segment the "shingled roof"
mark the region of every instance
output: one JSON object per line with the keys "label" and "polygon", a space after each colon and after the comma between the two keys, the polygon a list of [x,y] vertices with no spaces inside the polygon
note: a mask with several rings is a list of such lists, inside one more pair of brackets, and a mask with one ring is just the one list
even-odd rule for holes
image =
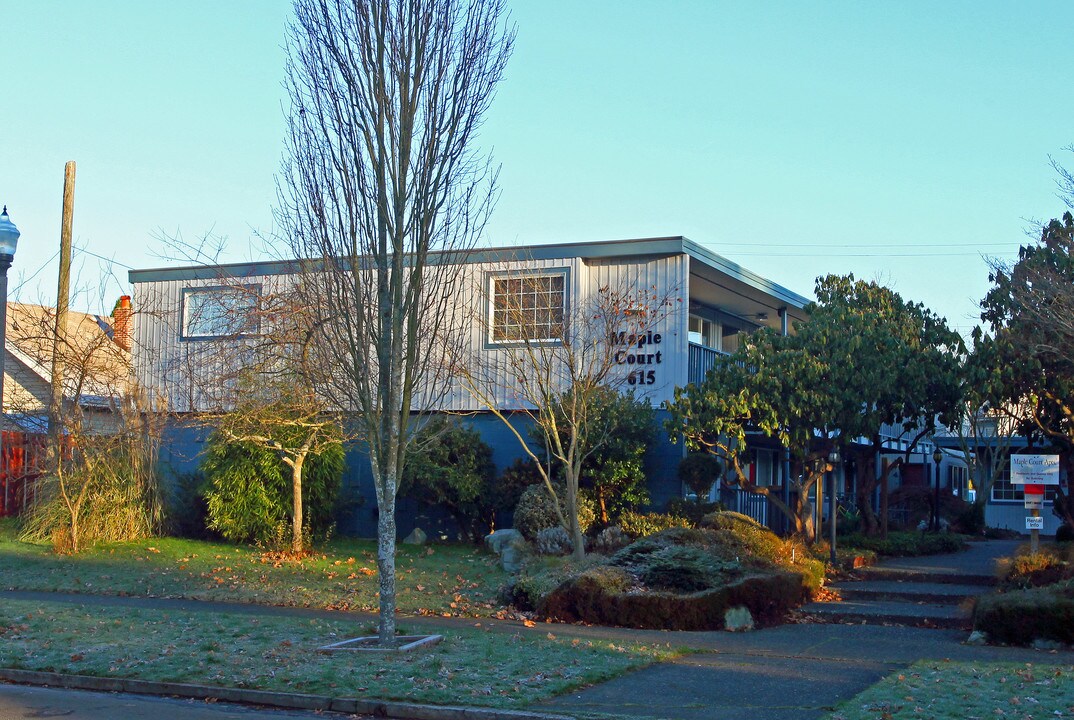
{"label": "shingled roof", "polygon": [[[68,315],[65,349],[64,398],[70,402],[76,402],[84,408],[106,409],[114,406],[115,401],[130,388],[131,353],[114,342],[111,319],[103,316],[71,311]],[[33,304],[7,303],[7,361],[14,360],[22,368],[6,366],[5,374],[15,379],[24,392],[18,397],[5,386],[4,403],[6,412],[31,412],[47,405],[47,396],[41,397],[42,382],[46,393],[51,384],[55,319],[55,308]],[[26,372],[19,379],[18,372],[24,368]]]}

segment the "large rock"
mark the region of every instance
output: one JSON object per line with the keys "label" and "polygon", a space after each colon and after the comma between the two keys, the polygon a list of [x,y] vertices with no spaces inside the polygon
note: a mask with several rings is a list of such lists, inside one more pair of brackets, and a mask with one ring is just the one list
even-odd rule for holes
{"label": "large rock", "polygon": [[415,528],[402,542],[403,544],[414,545],[424,545],[428,539],[426,533],[419,528]]}
{"label": "large rock", "polygon": [[725,630],[733,632],[753,630],[755,626],[752,615],[748,608],[744,606],[737,606],[728,609],[725,613],[724,620],[724,626]]}
{"label": "large rock", "polygon": [[487,547],[493,552],[499,555],[503,554],[503,549],[509,544],[514,541],[523,539],[522,534],[517,530],[508,528],[497,530],[486,536],[484,540]]}
{"label": "large rock", "polygon": [[503,569],[507,572],[514,574],[518,573],[521,569],[528,550],[526,542],[521,537],[505,546],[501,555],[501,561]]}
{"label": "large rock", "polygon": [[489,549],[500,556],[503,569],[507,572],[514,574],[520,571],[525,558],[529,551],[528,544],[520,532],[514,529],[502,529],[493,532],[485,537],[485,543]]}

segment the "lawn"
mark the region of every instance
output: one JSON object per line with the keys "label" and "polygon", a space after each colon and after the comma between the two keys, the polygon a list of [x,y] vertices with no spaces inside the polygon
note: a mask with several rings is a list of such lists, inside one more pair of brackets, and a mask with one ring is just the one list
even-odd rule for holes
{"label": "lawn", "polygon": [[61,603],[6,601],[0,605],[0,666],[66,673],[329,695],[441,704],[463,704],[507,708],[519,708],[678,654],[669,647],[561,639],[543,628],[521,629],[513,634],[477,628],[447,631],[443,642],[428,649],[403,654],[317,653],[318,646],[365,633],[355,622],[344,619],[290,618],[100,607],[83,608]]}
{"label": "lawn", "polygon": [[887,678],[846,703],[838,710],[829,715],[827,720],[896,720],[911,718],[917,720],[958,718],[962,720],[1013,718],[1020,720],[1074,717],[1074,666],[1068,665],[921,661],[905,671]]}
{"label": "lawn", "polygon": [[[160,538],[102,545],[73,556],[55,555],[48,546],[18,542],[13,523],[0,523],[0,588],[12,589],[197,599],[376,612],[377,608],[376,542],[340,538],[320,548],[318,553],[301,561],[289,561],[247,546],[172,538]],[[401,545],[397,555],[398,608],[401,613],[470,617],[493,616],[501,610],[495,596],[507,578],[494,555],[474,546],[437,544],[418,547]]]}

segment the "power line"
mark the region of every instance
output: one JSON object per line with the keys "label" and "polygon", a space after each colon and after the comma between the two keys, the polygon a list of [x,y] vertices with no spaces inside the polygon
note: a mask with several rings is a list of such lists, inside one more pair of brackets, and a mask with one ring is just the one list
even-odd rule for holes
{"label": "power line", "polygon": [[58,250],[53,255],[40,266],[29,276],[23,279],[16,287],[11,290],[9,294],[16,294],[27,283],[39,274],[54,260],[60,255]]}
{"label": "power line", "polygon": [[[885,253],[819,253],[815,252],[793,253],[745,252],[734,252],[733,256],[768,257],[838,257],[842,258],[849,257],[909,257],[922,258],[945,257],[980,257],[981,253],[899,253],[895,252]],[[1014,256],[1013,252],[1008,254],[997,254],[993,257]]]}
{"label": "power line", "polygon": [[133,267],[120,262],[112,258],[105,257],[82,248],[75,248],[76,251],[80,253],[86,254],[99,259],[124,268],[129,270],[133,269]]}

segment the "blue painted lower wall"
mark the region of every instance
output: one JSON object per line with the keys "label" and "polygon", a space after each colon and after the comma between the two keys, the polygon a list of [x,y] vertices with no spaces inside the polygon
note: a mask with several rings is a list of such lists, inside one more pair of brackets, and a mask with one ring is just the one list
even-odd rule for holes
{"label": "blue painted lower wall", "polygon": [[[377,530],[377,506],[369,456],[361,445],[355,444],[348,449],[346,456],[347,465],[343,479],[337,516],[337,533],[348,536],[375,537]],[[196,473],[201,461],[201,455],[208,430],[202,426],[179,422],[171,425],[165,433],[160,458],[162,473],[174,490],[182,476]],[[663,509],[669,500],[683,496],[676,471],[684,450],[681,444],[672,444],[661,430],[657,440],[646,454],[646,469],[653,509]],[[458,534],[454,523],[448,514],[410,498],[400,497],[397,504],[397,522],[399,538],[406,537],[415,527],[419,527],[431,538],[455,539]],[[499,473],[523,455],[519,441],[503,422],[490,413],[479,413],[458,420],[477,430],[483,439],[492,449],[494,462]],[[517,424],[524,437],[528,437],[530,421],[517,417]],[[662,429],[666,411],[656,410],[657,422]]]}

